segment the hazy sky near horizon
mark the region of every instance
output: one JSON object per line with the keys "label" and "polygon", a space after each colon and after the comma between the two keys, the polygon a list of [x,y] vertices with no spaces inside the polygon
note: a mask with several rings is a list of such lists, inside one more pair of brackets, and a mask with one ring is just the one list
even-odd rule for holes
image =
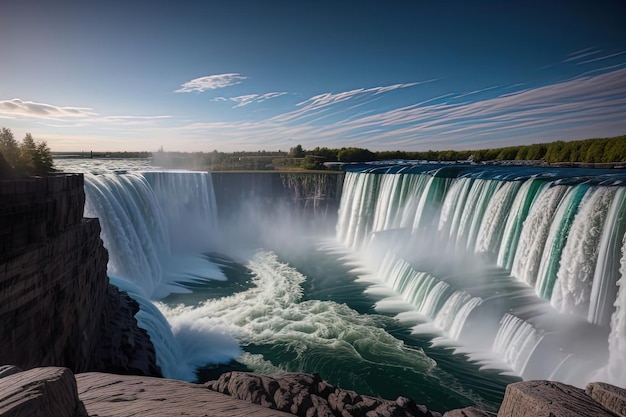
{"label": "hazy sky near horizon", "polygon": [[190,0],[168,1],[0,0],[0,126],[11,128],[19,140],[29,131],[37,139],[46,140],[53,151],[79,151],[168,150],[185,151],[288,150],[291,146],[364,147],[374,150],[475,149],[626,134],[626,1],[620,0],[518,1],[476,0],[406,1]]}

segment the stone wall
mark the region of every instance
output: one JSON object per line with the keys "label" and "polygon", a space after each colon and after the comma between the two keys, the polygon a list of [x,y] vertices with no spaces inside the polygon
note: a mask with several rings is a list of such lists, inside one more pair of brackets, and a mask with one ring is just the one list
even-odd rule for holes
{"label": "stone wall", "polygon": [[[154,350],[144,330],[137,328],[135,317],[136,306],[111,291],[106,273],[108,254],[100,238],[100,227],[98,219],[82,219],[85,200],[82,174],[62,174],[53,176],[0,181],[0,364],[11,364],[27,369],[39,366],[64,366],[75,372],[95,370],[105,371],[112,367],[117,371],[137,372],[141,374],[160,375],[155,363]],[[121,323],[116,328],[111,322]]]}

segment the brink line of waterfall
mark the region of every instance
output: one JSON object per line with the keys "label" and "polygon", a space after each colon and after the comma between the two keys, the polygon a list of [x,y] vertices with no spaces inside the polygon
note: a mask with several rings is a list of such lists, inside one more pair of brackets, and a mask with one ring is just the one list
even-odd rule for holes
{"label": "brink line of waterfall", "polygon": [[[364,164],[347,169],[337,231],[340,242],[363,256],[371,270],[363,279],[377,287],[384,286],[391,291],[371,290],[385,296],[377,304],[380,310],[394,313],[399,320],[416,322],[413,331],[436,335],[431,343],[450,346],[489,368],[493,368],[529,379],[556,378],[580,386],[591,380],[600,378],[621,386],[626,385],[626,356],[624,352],[624,281],[626,210],[626,175],[620,172],[545,169],[539,168],[452,167],[409,165]],[[417,202],[427,201],[427,210]]]}
{"label": "brink line of waterfall", "polygon": [[[135,297],[142,306],[137,320],[150,334],[157,351],[157,360],[167,376],[195,381],[202,367],[221,364],[259,372],[295,371],[316,372],[336,384],[380,396],[423,395],[443,403],[453,397],[459,406],[479,403],[496,404],[506,382],[495,381],[500,374],[504,378],[553,379],[581,386],[594,379],[626,387],[626,174],[615,171],[567,170],[527,167],[391,164],[378,163],[347,166],[336,213],[324,212],[325,217],[337,216],[334,230],[325,230],[305,211],[325,201],[326,178],[280,179],[287,193],[296,179],[299,186],[292,196],[272,198],[276,184],[264,191],[261,180],[244,193],[234,189],[224,176],[217,185],[209,172],[132,172],[85,175],[86,216],[100,217],[103,240],[110,254],[109,273],[112,282]],[[285,204],[293,196],[294,205]]]}

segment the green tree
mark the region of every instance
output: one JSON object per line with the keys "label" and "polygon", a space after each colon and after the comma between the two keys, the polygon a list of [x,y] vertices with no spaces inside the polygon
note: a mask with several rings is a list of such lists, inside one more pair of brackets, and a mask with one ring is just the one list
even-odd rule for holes
{"label": "green tree", "polygon": [[16,141],[11,130],[3,127],[0,131],[0,152],[11,169],[13,171],[11,175],[17,175],[22,176],[44,174],[53,170],[53,160],[50,148],[45,141],[36,142],[30,133],[27,133],[20,144]]}
{"label": "green tree", "polygon": [[309,170],[321,168],[318,162],[321,163],[320,158],[315,158],[317,157],[310,155],[306,155],[300,165],[301,168]]}
{"label": "green tree", "polygon": [[588,142],[588,146],[585,153],[584,152],[584,157],[583,162],[597,163],[602,162],[606,143],[606,140],[599,139]]}
{"label": "green tree", "polygon": [[500,151],[495,159],[502,160],[513,160],[515,159],[518,152],[518,148],[514,147],[509,147],[505,148],[501,148]]}
{"label": "green tree", "polygon": [[18,167],[19,163],[20,152],[18,144],[11,130],[7,128],[2,128],[0,131],[0,153],[2,153],[5,159],[12,168]]}
{"label": "green tree", "polygon": [[547,146],[544,144],[534,144],[527,147],[528,148],[527,152],[526,157],[529,160],[538,160],[543,159],[545,155],[547,150]]}
{"label": "green tree", "polygon": [[626,136],[621,136],[609,139],[604,149],[603,162],[626,162]]}
{"label": "green tree", "polygon": [[339,162],[365,162],[372,161],[376,160],[376,155],[372,152],[367,149],[361,148],[356,148],[353,147],[349,148],[344,148],[340,149],[337,155]]}
{"label": "green tree", "polygon": [[299,143],[297,146],[290,148],[289,155],[289,157],[294,158],[303,158],[305,155],[304,151],[301,145]]}
{"label": "green tree", "polygon": [[48,146],[46,141],[39,141],[36,146],[36,151],[34,159],[34,165],[35,173],[43,174],[52,171],[54,165],[51,151]]}
{"label": "green tree", "polygon": [[20,158],[19,168],[22,174],[27,174],[36,171],[36,160],[38,159],[37,150],[37,145],[34,140],[31,134],[27,133],[22,141],[21,145],[19,146],[20,154]]}

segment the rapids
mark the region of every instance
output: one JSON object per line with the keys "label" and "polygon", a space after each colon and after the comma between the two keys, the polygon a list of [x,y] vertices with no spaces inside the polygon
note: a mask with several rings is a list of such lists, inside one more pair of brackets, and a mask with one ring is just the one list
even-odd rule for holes
{"label": "rapids", "polygon": [[360,164],[347,167],[338,212],[323,215],[336,217],[335,228],[325,227],[329,222],[303,221],[302,206],[262,204],[251,197],[237,202],[226,215],[219,213],[211,173],[130,171],[85,174],[86,216],[101,218],[102,238],[110,254],[109,271],[111,281],[140,301],[139,324],[148,330],[157,351],[157,359],[166,376],[195,381],[204,369],[221,366],[265,372],[295,371],[316,372],[334,384],[371,395],[409,395],[437,411],[474,404],[495,410],[507,383],[521,379],[555,379],[581,387],[595,379],[626,387],[626,173],[603,171],[457,165],[418,165],[399,162],[387,164]]}

